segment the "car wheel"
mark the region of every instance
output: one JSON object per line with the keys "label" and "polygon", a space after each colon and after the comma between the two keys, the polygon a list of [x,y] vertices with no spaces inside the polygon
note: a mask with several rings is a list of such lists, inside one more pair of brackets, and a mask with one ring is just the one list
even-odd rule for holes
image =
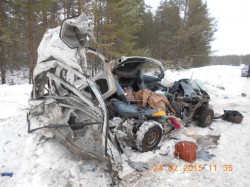
{"label": "car wheel", "polygon": [[137,149],[141,151],[142,152],[152,151],[159,143],[161,139],[163,132],[163,130],[161,124],[157,122],[153,121],[147,121],[142,124],[139,129],[136,133],[136,139],[135,141]]}
{"label": "car wheel", "polygon": [[198,126],[203,128],[206,127],[210,126],[212,122],[214,116],[214,112],[213,109],[209,108],[206,109],[202,111],[198,122]]}

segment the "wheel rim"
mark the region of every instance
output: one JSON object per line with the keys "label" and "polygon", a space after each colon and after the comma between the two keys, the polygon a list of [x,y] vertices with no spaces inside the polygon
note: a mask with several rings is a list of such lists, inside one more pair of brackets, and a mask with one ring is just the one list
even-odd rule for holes
{"label": "wheel rim", "polygon": [[152,131],[146,135],[145,140],[145,147],[148,148],[148,149],[153,147],[157,141],[159,137],[159,132],[158,130],[154,130]]}

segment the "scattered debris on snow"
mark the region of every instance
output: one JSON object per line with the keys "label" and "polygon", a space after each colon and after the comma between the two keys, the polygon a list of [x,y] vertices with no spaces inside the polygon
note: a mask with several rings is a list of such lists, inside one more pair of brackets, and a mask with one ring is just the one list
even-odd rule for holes
{"label": "scattered debris on snow", "polygon": [[[127,147],[126,151],[130,156],[133,161],[140,161],[148,164],[149,169],[139,173],[130,167],[126,161],[128,159],[123,155],[123,170],[120,176],[122,186],[185,186],[189,185],[204,186],[249,186],[250,164],[249,160],[250,148],[249,139],[250,127],[248,123],[250,121],[249,96],[241,97],[240,93],[250,93],[249,80],[240,76],[240,68],[231,66],[209,66],[207,67],[197,68],[186,71],[178,71],[172,72],[175,76],[177,81],[181,78],[192,78],[206,81],[203,87],[209,94],[211,98],[211,104],[216,113],[222,113],[224,109],[231,109],[240,111],[244,115],[244,119],[241,124],[235,124],[221,120],[213,121],[212,125],[208,128],[201,128],[193,124],[178,131],[174,131],[169,135],[177,139],[169,139],[169,137],[163,137],[160,143],[160,148],[149,152],[141,153]],[[29,98],[31,89],[31,85],[0,85],[0,101],[1,105],[0,112],[0,173],[11,172],[15,174],[11,177],[0,177],[0,182],[1,186],[108,186],[112,183],[109,173],[109,168],[101,162],[83,159],[70,151],[54,139],[43,139],[40,133],[27,134],[26,114],[28,109],[27,102]],[[175,143],[182,140],[195,141],[192,135],[204,136],[209,135],[220,136],[217,146],[209,150],[209,154],[214,155],[208,161],[201,159],[197,159],[192,165],[194,166],[203,165],[203,171],[183,171],[188,164],[181,160],[174,157],[173,153]],[[212,86],[217,84],[225,86],[225,91]],[[164,171],[154,170],[161,165]],[[174,171],[169,168],[178,166],[178,170]],[[228,169],[232,167],[232,171]]]}

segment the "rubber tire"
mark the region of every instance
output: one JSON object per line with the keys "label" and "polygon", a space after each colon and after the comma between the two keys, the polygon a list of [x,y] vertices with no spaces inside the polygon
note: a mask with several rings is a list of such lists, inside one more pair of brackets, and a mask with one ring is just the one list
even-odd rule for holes
{"label": "rubber tire", "polygon": [[202,111],[198,122],[198,126],[204,128],[210,126],[212,122],[214,116],[214,112],[213,109],[209,108],[206,108],[206,109]]}
{"label": "rubber tire", "polygon": [[[137,134],[143,133],[144,135],[144,137],[139,139],[137,135],[136,141],[136,145],[138,150],[142,152],[145,152],[154,150],[156,148],[160,141],[163,133],[162,127],[157,124],[153,124],[155,125],[147,129],[143,128],[139,128],[139,129],[136,134],[139,135]],[[150,144],[148,146],[147,141],[147,139],[150,138],[150,134],[152,136],[156,135],[157,136],[154,141]],[[142,124],[145,125],[149,125],[147,124]],[[155,134],[152,134],[153,133]]]}

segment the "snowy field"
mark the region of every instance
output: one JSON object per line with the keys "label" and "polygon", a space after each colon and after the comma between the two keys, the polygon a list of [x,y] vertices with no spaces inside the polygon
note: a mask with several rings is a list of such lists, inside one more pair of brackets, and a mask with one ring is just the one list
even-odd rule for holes
{"label": "snowy field", "polygon": [[[128,148],[132,160],[139,161],[143,161],[149,164],[150,169],[143,172],[137,172],[130,168],[124,160],[124,168],[120,175],[120,186],[133,186],[142,187],[161,186],[178,187],[195,186],[199,187],[208,186],[219,187],[232,186],[245,187],[250,185],[250,127],[249,123],[250,119],[250,79],[244,78],[240,76],[241,71],[240,67],[226,66],[210,66],[182,71],[166,71],[165,83],[183,78],[187,78],[198,79],[200,84],[210,95],[213,108],[215,113],[222,114],[224,109],[240,111],[244,116],[242,124],[235,124],[221,120],[214,120],[210,127],[202,129],[193,124],[178,131],[173,132],[169,137],[164,137],[160,143],[160,149],[150,152],[143,153],[135,152]],[[54,139],[44,141],[40,136],[39,131],[32,134],[27,134],[26,114],[28,110],[28,100],[31,90],[31,85],[15,85],[11,86],[5,85],[0,85],[0,173],[5,172],[12,172],[15,174],[11,177],[6,177],[0,176],[0,187],[22,186],[26,187],[31,186],[42,187],[51,186],[55,187],[62,186],[72,187],[99,186],[110,186],[110,180],[109,175],[105,170],[100,163],[90,160],[84,160],[71,152]],[[208,161],[197,159],[193,164],[193,169],[184,171],[186,167],[190,164],[180,159],[175,158],[173,154],[175,143],[182,140],[195,141],[194,137],[186,136],[191,133],[195,135],[220,135],[218,145],[208,150],[210,154],[216,155]],[[172,165],[174,171],[170,171],[169,165]],[[243,93],[247,94],[244,98],[241,94]],[[194,168],[200,168],[202,165],[202,171]],[[162,170],[159,169],[161,165]]]}

